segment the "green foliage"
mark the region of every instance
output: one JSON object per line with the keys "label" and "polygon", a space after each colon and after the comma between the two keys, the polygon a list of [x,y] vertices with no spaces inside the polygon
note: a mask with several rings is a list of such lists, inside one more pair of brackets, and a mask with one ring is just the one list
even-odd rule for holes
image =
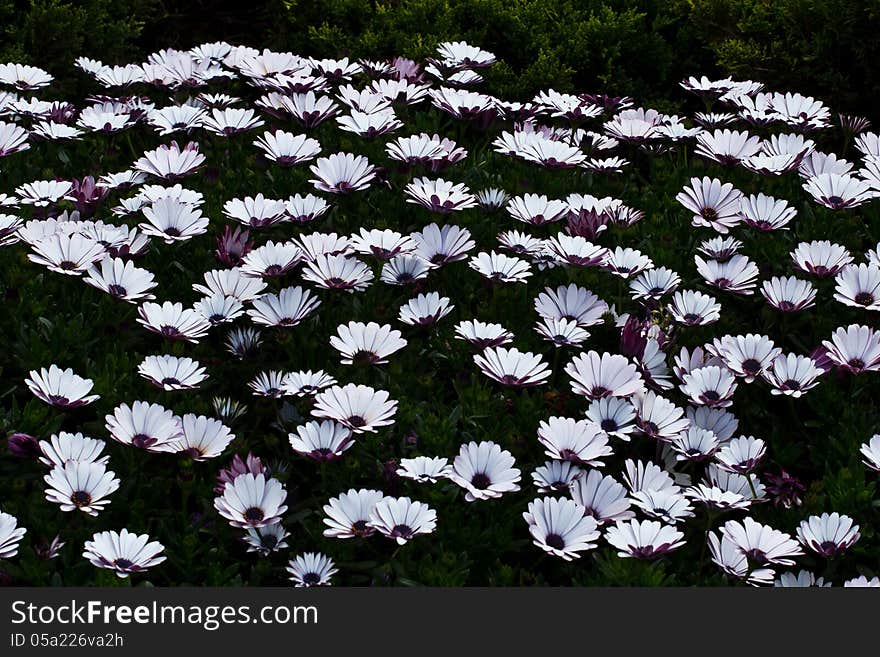
{"label": "green foliage", "polygon": [[[123,485],[98,519],[63,513],[44,499],[43,468],[0,451],[3,510],[17,515],[29,529],[19,556],[2,564],[16,583],[132,585],[82,560],[81,544],[97,530],[125,527],[163,540],[169,561],[134,584],[275,585],[285,582],[283,566],[290,553],[323,549],[341,566],[337,583],[361,585],[682,585],[726,583],[705,553],[704,525],[714,530],[732,516],[700,517],[687,525],[687,547],[655,564],[620,558],[605,544],[571,564],[548,556],[532,545],[521,513],[536,493],[529,472],[547,457],[534,436],[538,422],[553,415],[581,416],[585,404],[571,394],[562,369],[572,353],[558,352],[535,334],[533,300],[544,287],[576,282],[624,311],[633,311],[624,286],[593,270],[548,269],[522,285],[488,287],[462,262],[433,273],[427,286],[405,290],[377,284],[360,295],[320,293],[324,305],[316,316],[291,331],[265,330],[263,349],[245,361],[234,360],[223,348],[224,328],[195,345],[170,344],[136,324],[136,310],[70,277],[47,272],[27,260],[23,245],[0,249],[0,336],[0,433],[26,432],[42,438],[64,429],[107,439],[104,416],[120,403],[142,399],[184,412],[211,414],[210,397],[227,395],[247,405],[246,416],[232,424],[237,438],[220,460],[204,463],[145,453],[113,443],[106,448]],[[221,2],[0,0],[1,56],[40,65],[59,75],[51,93],[67,94],[77,83],[93,94],[100,88],[71,70],[74,57],[88,55],[113,63],[142,59],[151,51],[219,39],[320,56],[430,56],[439,41],[465,39],[495,52],[501,60],[487,72],[487,89],[506,98],[525,98],[544,87],[634,94],[638,102],[663,107],[687,98],[675,85],[683,75],[725,72],[823,96],[834,107],[873,108],[876,74],[870,69],[877,15],[868,2],[746,1],[407,0],[376,2],[362,0]],[[699,236],[674,197],[691,176],[719,176],[746,192],[786,198],[799,210],[790,230],[761,234],[739,229],[745,252],[762,266],[761,279],[791,273],[790,250],[799,241],[834,238],[859,255],[880,241],[878,204],[834,213],[809,202],[796,174],[763,179],[738,169],[721,168],[680,149],[648,159],[634,148],[620,153],[635,163],[623,175],[603,177],[578,170],[550,172],[500,156],[488,146],[501,127],[484,134],[425,106],[401,111],[409,133],[443,133],[468,148],[469,156],[442,176],[478,189],[494,184],[512,194],[535,190],[557,199],[574,192],[617,197],[645,212],[645,219],[631,228],[610,227],[602,243],[631,246],[683,275],[682,288],[707,290],[692,261]],[[839,565],[803,562],[838,583],[845,577],[878,572],[876,477],[861,464],[858,449],[880,426],[878,382],[870,376],[829,378],[802,400],[773,398],[761,384],[739,386],[736,407],[741,432],[768,441],[767,472],[784,468],[809,483],[801,508],[759,506],[755,517],[791,533],[806,514],[835,510],[857,518],[863,537]],[[212,254],[225,200],[263,192],[274,199],[311,191],[309,167],[268,167],[256,157],[252,134],[221,138],[199,133],[207,171],[184,182],[204,194],[212,233],[176,246],[155,245],[141,264],[157,275],[159,300],[196,301],[191,284],[218,264]],[[340,460],[322,467],[292,454],[286,435],[311,414],[307,400],[276,401],[253,397],[244,384],[262,370],[326,369],[339,379],[385,388],[400,403],[394,427],[363,438]],[[290,548],[263,561],[249,553],[212,508],[214,476],[231,454],[252,450],[270,462],[290,494],[284,524],[291,533]],[[350,234],[362,226],[414,231],[437,218],[405,202],[402,189],[415,173],[397,170],[387,158],[382,141],[366,141],[340,132],[331,121],[310,132],[328,152],[360,152],[388,169],[390,192],[381,186],[341,199],[314,227],[276,226],[253,236],[260,241],[282,241],[313,230]],[[832,301],[834,281],[822,280],[818,307],[782,320],[759,296],[718,295],[724,309],[718,325],[684,331],[675,347],[701,345],[716,335],[754,332],[771,336],[784,350],[807,354],[838,326],[866,322],[865,314]],[[438,532],[399,549],[392,541],[336,541],[323,537],[322,504],[349,487],[370,487],[423,500],[439,511]],[[30,150],[3,159],[3,192],[35,179],[119,172],[163,140],[143,126],[122,135],[97,135],[65,145],[34,141]],[[418,485],[393,475],[399,459],[422,454],[452,456],[467,441],[494,440],[513,452],[523,472],[522,490],[495,501],[468,503],[454,484]],[[326,341],[341,322],[371,320],[398,326],[397,309],[408,297],[433,289],[453,299],[455,311],[434,329],[406,329],[407,348],[382,367],[342,367]],[[475,318],[502,323],[517,336],[517,347],[542,354],[555,371],[547,387],[521,392],[499,387],[475,371],[470,348],[452,335],[456,321]],[[63,414],[35,399],[22,384],[29,370],[54,362],[93,379],[101,399],[84,409]],[[159,392],[136,373],[146,354],[190,355],[207,367],[211,377],[197,394]],[[506,214],[469,209],[450,220],[471,230],[481,249],[491,248],[501,231],[515,228]],[[606,471],[620,473],[623,458],[655,458],[654,444],[638,439],[621,447]],[[590,349],[618,350],[618,334],[608,326],[591,328]],[[68,544],[56,561],[42,561],[36,551],[59,531]],[[115,190],[95,218],[117,222],[108,210],[130,192]],[[840,151],[840,133],[816,134],[821,149]],[[235,82],[226,90],[254,102],[254,90]],[[167,93],[138,87],[158,104],[168,104]]]}
{"label": "green foliage", "polygon": [[99,58],[107,62],[121,61],[138,55],[137,40],[146,21],[150,19],[160,2],[154,0],[32,0],[23,3],[6,0],[0,4],[0,17],[2,21],[3,44],[0,48],[0,56],[3,60],[16,59],[47,67],[51,70],[57,66],[69,67],[74,57],[81,56]]}
{"label": "green foliage", "polygon": [[880,5],[872,0],[693,0],[681,0],[676,3],[692,23],[694,32],[712,52],[719,66],[731,75],[762,80],[776,88],[787,90],[793,89],[831,101],[839,108],[866,111],[876,114],[880,105],[876,99],[880,90],[880,74],[876,65],[880,52],[880,43],[876,37],[880,20]]}
{"label": "green foliage", "polygon": [[229,0],[0,0],[0,60],[36,63],[56,75],[69,70],[76,56],[90,56],[111,64],[139,58],[164,47],[187,48],[202,42],[221,40],[324,57],[347,56],[424,58],[433,54],[438,41],[464,39],[496,53],[501,61],[487,72],[487,89],[506,98],[524,99],[549,86],[561,91],[581,90],[638,96],[641,101],[663,108],[678,80],[689,75],[726,75],[761,80],[775,89],[801,91],[832,102],[840,110],[880,115],[880,74],[875,64],[880,54],[880,6],[873,0],[555,0],[256,0],[246,3]]}
{"label": "green foliage", "polygon": [[0,62],[12,61],[37,65],[44,68],[57,77],[67,77],[67,84],[55,86],[54,91],[62,96],[78,91],[77,82],[68,75],[75,59],[81,56],[96,58],[107,63],[117,63],[137,58],[141,52],[137,42],[146,21],[151,20],[160,0],[30,0],[26,1],[0,0]]}
{"label": "green foliage", "polygon": [[[150,534],[165,544],[168,561],[133,585],[277,585],[285,582],[285,559],[304,551],[325,550],[341,567],[336,583],[354,585],[721,585],[727,582],[705,553],[705,527],[716,529],[734,514],[707,517],[703,511],[685,526],[687,546],[654,564],[621,558],[606,544],[568,564],[533,547],[521,513],[537,494],[529,474],[547,457],[534,435],[539,422],[555,415],[581,417],[585,403],[572,394],[563,368],[574,353],[555,349],[536,335],[533,300],[543,288],[573,282],[590,289],[623,312],[633,311],[625,285],[594,269],[555,268],[537,273],[526,284],[490,287],[462,262],[441,269],[413,289],[377,284],[358,294],[320,292],[321,311],[294,330],[263,330],[263,348],[243,362],[230,357],[222,345],[227,329],[217,329],[195,346],[164,341],[135,323],[136,306],[115,300],[75,278],[48,272],[28,261],[23,244],[0,248],[0,293],[5,302],[0,328],[7,347],[0,354],[0,433],[26,432],[44,439],[62,429],[107,439],[104,418],[117,404],[142,399],[185,413],[213,414],[211,396],[229,396],[248,406],[245,416],[230,424],[237,437],[221,459],[199,463],[167,455],[148,454],[111,442],[106,448],[122,486],[99,518],[66,515],[44,499],[43,468],[0,449],[0,481],[9,482],[0,504],[29,528],[21,553],[1,566],[16,582],[36,585],[123,584],[82,560],[80,546],[97,530],[126,528]],[[797,173],[767,179],[695,158],[691,146],[648,158],[633,147],[620,153],[635,163],[621,175],[601,176],[578,170],[549,171],[493,153],[489,144],[503,127],[497,124],[484,133],[426,106],[399,110],[409,132],[443,133],[468,148],[469,156],[442,176],[477,190],[493,184],[512,194],[535,190],[557,199],[574,192],[617,197],[645,212],[644,220],[629,228],[611,227],[602,235],[602,244],[632,246],[683,275],[682,287],[716,294],[724,309],[717,325],[682,331],[674,348],[692,348],[723,334],[765,333],[787,352],[808,353],[837,327],[867,321],[863,313],[833,301],[834,280],[820,280],[818,307],[782,318],[759,295],[740,297],[707,289],[694,267],[693,252],[704,235],[690,229],[690,217],[673,198],[692,176],[721,177],[745,192],[786,198],[799,210],[790,230],[767,233],[736,229],[745,253],[762,265],[761,279],[791,273],[790,251],[797,242],[832,237],[857,254],[875,246],[880,238],[880,217],[876,203],[834,213],[809,201]],[[800,508],[761,505],[752,512],[756,519],[791,533],[804,516],[833,510],[851,515],[861,525],[862,540],[833,568],[806,560],[803,565],[839,583],[845,577],[878,572],[876,478],[860,463],[859,448],[880,426],[878,382],[873,376],[829,378],[800,400],[775,397],[760,383],[738,387],[735,408],[742,434],[764,438],[770,446],[764,472],[788,471],[809,485]],[[203,174],[186,178],[184,184],[203,193],[211,233],[174,246],[155,244],[138,265],[156,273],[159,299],[192,303],[199,297],[190,286],[218,264],[212,255],[225,201],[261,192],[274,199],[311,191],[308,166],[280,169],[257,159],[251,133],[223,138],[200,133],[197,138],[208,160]],[[321,369],[338,378],[385,389],[400,402],[393,426],[363,438],[342,458],[323,467],[292,453],[286,435],[311,414],[305,399],[270,400],[253,396],[244,384],[261,371]],[[438,218],[405,202],[402,189],[419,171],[397,169],[387,158],[383,140],[365,140],[343,133],[330,121],[310,131],[328,153],[342,150],[364,154],[387,169],[392,192],[382,186],[333,200],[333,209],[312,226],[281,224],[252,234],[258,242],[283,241],[312,230],[349,234],[363,227],[391,227],[407,234]],[[214,476],[230,457],[250,450],[264,458],[288,490],[289,548],[264,560],[244,550],[239,537],[212,509]],[[323,537],[322,507],[329,498],[351,488],[369,487],[422,500],[438,511],[438,531],[401,548],[387,540],[339,541]],[[4,158],[4,190],[48,175],[68,178],[126,169],[140,153],[165,141],[144,125],[120,135],[95,134],[64,146],[35,141],[30,150]],[[448,481],[430,487],[401,479],[393,474],[400,459],[420,455],[454,456],[462,443],[492,439],[512,451],[522,472],[522,490],[490,502],[466,502],[460,489]],[[501,323],[516,335],[517,348],[542,354],[554,371],[547,386],[519,392],[496,385],[474,368],[472,349],[453,335],[456,322],[473,318]],[[385,322],[403,329],[409,344],[385,366],[344,367],[327,348],[328,336],[348,320]],[[22,384],[29,370],[55,362],[93,379],[99,401],[65,414],[36,400]],[[144,356],[164,353],[194,357],[211,375],[198,392],[159,391],[136,373]],[[398,307],[418,292],[433,290],[451,298],[456,308],[434,328],[417,329],[398,325]],[[516,228],[506,213],[468,209],[448,221],[470,229],[480,249],[492,249],[500,232]],[[604,469],[618,477],[626,458],[654,459],[656,446],[643,438],[620,444]],[[591,327],[590,349],[618,351],[619,335],[608,325]],[[59,533],[69,543],[58,558],[46,563],[35,551]],[[99,220],[118,222],[109,210],[131,191],[114,190],[96,214]],[[839,132],[814,134],[822,151],[839,150]],[[238,82],[225,89],[253,103],[255,92]],[[168,102],[163,91],[141,87],[157,103]],[[297,282],[272,280],[272,290]],[[534,231],[548,237],[559,225]]]}
{"label": "green foliage", "polygon": [[614,93],[643,95],[659,89],[673,61],[671,48],[652,27],[660,3],[652,1],[626,2],[603,0],[580,1],[566,0],[421,0],[369,3],[358,0],[332,0],[325,3],[285,2],[289,41],[324,56],[346,53],[355,56],[403,56],[420,59],[433,54],[437,43],[444,40],[467,40],[496,53],[505,65],[489,72],[488,78],[495,91],[508,97],[526,98],[550,84],[560,91],[603,87]]}

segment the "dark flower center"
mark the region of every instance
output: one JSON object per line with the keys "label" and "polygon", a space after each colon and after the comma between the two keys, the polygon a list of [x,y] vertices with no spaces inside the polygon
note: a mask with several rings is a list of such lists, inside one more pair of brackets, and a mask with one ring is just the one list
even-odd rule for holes
{"label": "dark flower center", "polygon": [[788,379],[781,385],[782,389],[787,390],[799,390],[801,386],[800,382],[792,379]]}
{"label": "dark flower center", "polygon": [[311,572],[303,575],[302,578],[303,583],[307,585],[315,585],[319,584],[321,580],[320,576],[317,573]]}
{"label": "dark flower center", "polygon": [[856,294],[854,298],[854,302],[859,305],[868,306],[874,304],[874,297],[871,293],[867,292],[861,292]]}
{"label": "dark flower center", "polygon": [[471,480],[471,484],[474,488],[479,490],[483,490],[487,489],[491,485],[491,481],[489,477],[484,473],[478,473],[473,476]]}
{"label": "dark flower center", "polygon": [[714,390],[710,390],[703,392],[700,396],[702,400],[708,403],[716,402],[720,400],[720,396],[718,392]]}
{"label": "dark flower center", "polygon": [[84,491],[76,491],[71,495],[70,500],[76,507],[80,508],[89,505],[92,501],[92,497],[88,492]]}
{"label": "dark flower center", "polygon": [[393,527],[391,532],[391,536],[394,537],[409,538],[414,533],[411,527],[405,524],[398,524]]}
{"label": "dark flower center", "polygon": [[615,420],[610,418],[606,418],[601,421],[600,425],[603,431],[610,433],[616,431],[618,428],[618,424]]}
{"label": "dark flower center", "polygon": [[659,550],[655,550],[655,546],[643,546],[631,548],[631,553],[634,557],[639,558],[649,558],[653,557],[656,553],[661,551]]}
{"label": "dark flower center", "polygon": [[352,355],[352,361],[359,364],[371,364],[375,363],[381,359],[374,353],[367,350],[359,350]]}
{"label": "dark flower center", "polygon": [[130,568],[134,565],[132,561],[128,559],[124,558],[118,558],[113,562],[116,567],[121,569],[126,570]]}
{"label": "dark flower center", "polygon": [[706,219],[714,219],[718,217],[717,209],[710,207],[704,207],[701,212],[702,216]]}
{"label": "dark flower center", "polygon": [[366,420],[362,416],[354,415],[348,418],[348,424],[353,427],[362,427],[367,424]]}
{"label": "dark flower center", "polygon": [[76,267],[76,263],[72,261],[63,261],[59,264],[59,268],[66,271],[74,270]]}
{"label": "dark flower center", "polygon": [[749,375],[755,375],[760,372],[761,367],[760,363],[757,359],[753,358],[749,358],[744,360],[742,364],[742,368],[745,373]]}
{"label": "dark flower center", "polygon": [[550,534],[546,537],[545,541],[548,546],[555,549],[560,550],[564,549],[565,545],[565,541],[563,539],[560,535],[553,533],[555,534]]}
{"label": "dark flower center", "polygon": [[167,377],[163,379],[162,380],[162,384],[166,386],[180,385],[180,381],[177,379],[173,377]]}
{"label": "dark flower center", "polygon": [[137,434],[132,437],[131,442],[134,447],[141,448],[149,448],[157,442],[157,439],[149,436],[145,434]]}
{"label": "dark flower center", "polygon": [[766,563],[766,555],[761,549],[757,548],[752,548],[745,553],[747,558],[754,561],[758,563]]}
{"label": "dark flower center", "polygon": [[591,395],[595,398],[599,398],[604,397],[610,394],[609,390],[603,386],[598,385],[591,388]]}
{"label": "dark flower center", "polygon": [[127,290],[122,286],[117,284],[113,284],[108,287],[108,292],[113,296],[119,298],[126,296]]}
{"label": "dark flower center", "polygon": [[366,520],[359,520],[354,522],[351,529],[354,534],[358,536],[366,536],[369,532],[369,528]]}
{"label": "dark flower center", "polygon": [[246,521],[251,524],[257,523],[261,521],[266,517],[262,509],[258,507],[251,507],[244,511],[243,517]]}
{"label": "dark flower center", "polygon": [[562,460],[576,462],[581,462],[580,456],[577,452],[571,449],[561,449],[559,455]]}

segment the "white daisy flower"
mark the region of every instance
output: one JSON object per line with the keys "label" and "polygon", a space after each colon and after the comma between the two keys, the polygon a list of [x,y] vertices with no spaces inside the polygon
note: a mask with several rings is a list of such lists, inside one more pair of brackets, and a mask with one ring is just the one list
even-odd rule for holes
{"label": "white daisy flower", "polygon": [[455,306],[451,305],[449,297],[442,297],[436,292],[431,292],[427,294],[420,294],[400,307],[398,320],[406,324],[416,326],[426,326],[434,324],[451,312]]}
{"label": "white daisy flower", "polygon": [[94,264],[88,269],[83,280],[88,284],[109,294],[113,297],[132,303],[144,300],[154,300],[154,295],[149,291],[155,288],[157,284],[152,273],[145,269],[137,267],[130,261],[105,255],[101,261]]}
{"label": "white daisy flower", "polygon": [[588,421],[562,417],[552,417],[547,421],[541,421],[537,433],[539,442],[545,447],[545,453],[549,458],[575,462],[577,465],[597,467],[603,465],[603,457],[609,456],[614,452],[608,444],[608,436],[598,425]]}
{"label": "white daisy flower", "polygon": [[285,376],[282,383],[285,394],[301,397],[313,396],[319,391],[323,389],[336,384],[338,382],[333,377],[322,370],[313,371],[309,370],[290,373]]}
{"label": "white daisy flower", "polygon": [[166,197],[158,200],[142,208],[142,212],[147,220],[138,225],[145,235],[158,237],[164,240],[166,244],[171,244],[177,241],[185,241],[207,232],[209,219],[202,214],[199,208],[170,197]]}
{"label": "white daisy flower", "polygon": [[281,523],[277,523],[272,525],[256,528],[249,528],[242,540],[248,545],[247,552],[256,552],[262,557],[266,557],[289,546],[286,540],[291,534],[286,531]]}
{"label": "white daisy flower", "polygon": [[181,419],[181,435],[175,446],[175,451],[185,454],[196,461],[202,461],[220,456],[235,438],[235,436],[228,427],[218,420],[190,413],[184,415]]}
{"label": "white daisy flower", "polygon": [[56,273],[74,276],[79,276],[91,268],[93,264],[103,259],[106,253],[105,248],[97,241],[78,233],[67,233],[59,232],[47,236],[33,244],[33,253],[28,254],[28,259]]}
{"label": "white daisy flower", "polygon": [[333,386],[316,394],[312,415],[316,417],[332,419],[346,426],[356,433],[370,432],[375,433],[378,427],[393,424],[398,402],[390,399],[387,391],[374,389],[368,386],[350,383],[344,386]]}
{"label": "white daisy flower", "polygon": [[48,369],[32,370],[25,382],[31,392],[42,401],[50,405],[62,408],[74,408],[90,404],[101,397],[97,395],[89,395],[94,385],[93,381],[74,374],[71,368],[63,370],[53,363]]}
{"label": "white daisy flower", "polygon": [[644,382],[635,365],[631,363],[622,355],[605,353],[600,354],[594,350],[577,356],[566,366],[565,371],[571,379],[571,389],[576,394],[583,395],[593,400],[610,396],[617,397],[627,397],[645,390]]}
{"label": "white daisy flower", "polygon": [[106,498],[119,488],[120,480],[115,477],[115,473],[107,470],[105,465],[97,462],[70,461],[62,465],[55,466],[50,473],[43,477],[47,485],[46,499],[59,505],[62,511],[80,510],[92,516],[97,516],[111,500]]}
{"label": "white daisy flower", "polygon": [[369,525],[378,532],[402,545],[419,535],[433,533],[436,528],[437,513],[426,504],[418,501],[414,501],[407,497],[396,498],[392,497],[385,497],[376,503],[370,514]]}
{"label": "white daisy flower", "polygon": [[18,554],[19,543],[24,535],[27,531],[25,527],[18,527],[18,522],[17,518],[7,513],[0,511],[0,558],[5,559],[10,559]]}
{"label": "white daisy flower", "polygon": [[286,569],[296,587],[329,586],[333,575],[338,572],[332,559],[320,553],[307,552],[296,557],[288,563]]}
{"label": "white daisy flower", "polygon": [[297,434],[287,434],[291,446],[296,453],[320,462],[329,461],[339,457],[355,443],[350,429],[332,420],[312,421],[297,427]]}
{"label": "white daisy flower", "polygon": [[247,311],[253,322],[258,325],[288,328],[296,326],[301,323],[315,311],[321,304],[321,300],[308,290],[299,286],[284,287],[278,294],[266,294],[252,301],[252,308]]}
{"label": "white daisy flower", "polygon": [[380,325],[374,321],[366,324],[360,322],[350,322],[337,327],[337,335],[331,336],[329,344],[342,355],[342,363],[348,365],[357,363],[384,364],[388,362],[388,357],[406,346],[407,342],[402,336],[400,331],[392,329],[390,325]]}
{"label": "white daisy flower", "polygon": [[512,341],[513,335],[501,325],[492,323],[485,323],[477,320],[459,322],[456,326],[456,338],[464,340],[480,350],[507,344]]}
{"label": "white daisy flower", "polygon": [[164,552],[164,547],[159,541],[150,541],[150,536],[146,534],[138,535],[122,528],[121,532],[111,531],[105,531],[94,534],[91,540],[85,542],[83,556],[95,566],[113,571],[120,578],[127,578],[132,574],[141,573],[154,566],[165,561],[166,557],[160,553]]}
{"label": "white daisy flower", "polygon": [[325,516],[323,522],[327,527],[322,534],[327,537],[344,539],[349,538],[370,536],[376,529],[370,525],[371,515],[376,506],[385,496],[381,491],[365,489],[349,489],[348,493],[341,493],[338,497],[332,498],[323,508]]}
{"label": "white daisy flower", "polygon": [[184,308],[182,304],[167,301],[162,304],[147,302],[139,306],[137,322],[149,330],[171,340],[179,340],[196,343],[207,334],[211,324],[201,313],[194,309]]}
{"label": "white daisy flower", "polygon": [[629,521],[618,521],[607,529],[605,535],[606,540],[614,547],[618,549],[618,556],[626,558],[653,559],[680,548],[685,544],[684,535],[673,526],[650,520],[631,520]]}
{"label": "white daisy flower", "polygon": [[563,498],[538,498],[529,504],[528,511],[523,513],[523,518],[527,522],[534,544],[549,554],[560,557],[567,561],[580,557],[579,552],[596,548],[600,534],[596,520],[592,517],[583,513],[583,509],[571,500]]}
{"label": "white daisy flower", "polygon": [[473,441],[462,446],[453,463],[449,479],[467,491],[464,499],[470,502],[480,499],[489,499],[498,498],[505,493],[519,490],[520,470],[514,467],[515,461],[511,453],[490,440],[479,443]]}
{"label": "white daisy flower", "polygon": [[797,531],[798,540],[805,546],[822,556],[828,558],[838,556],[843,553],[860,539],[859,526],[848,516],[835,513],[824,513],[820,516],[813,515],[799,524]]}
{"label": "white daisy flower", "polygon": [[112,438],[118,442],[151,452],[175,452],[178,441],[182,436],[182,428],[180,420],[172,412],[159,405],[137,400],[130,406],[124,403],[116,407],[112,413],[105,416],[106,427]]}
{"label": "white daisy flower", "polygon": [[208,378],[205,372],[205,368],[200,366],[199,362],[187,357],[177,357],[169,355],[155,356],[147,356],[138,367],[138,373],[156,386],[166,390],[184,390],[198,388],[202,382]]}
{"label": "white daisy flower", "polygon": [[67,463],[97,463],[105,466],[109,460],[109,455],[100,456],[106,444],[104,441],[85,436],[81,433],[70,433],[61,431],[57,434],[53,434],[48,441],[43,440],[38,443],[43,456],[39,458],[40,462],[51,468],[59,467],[63,468]]}
{"label": "white daisy flower", "polygon": [[286,491],[280,482],[273,478],[266,479],[264,474],[243,473],[237,476],[225,486],[223,494],[214,499],[214,508],[235,527],[246,529],[259,527],[279,523],[287,507],[284,503],[287,495]]}
{"label": "white daisy flower", "polygon": [[420,456],[413,458],[404,458],[400,460],[399,467],[395,473],[404,478],[415,480],[420,483],[436,483],[438,480],[447,478],[453,470],[446,457],[433,457]]}
{"label": "white daisy flower", "polygon": [[732,520],[725,523],[721,528],[721,535],[733,543],[738,551],[757,565],[765,565],[772,564],[789,566],[794,565],[793,556],[799,556],[803,554],[801,547],[787,534],[757,522],[750,517],[746,517],[742,522]]}

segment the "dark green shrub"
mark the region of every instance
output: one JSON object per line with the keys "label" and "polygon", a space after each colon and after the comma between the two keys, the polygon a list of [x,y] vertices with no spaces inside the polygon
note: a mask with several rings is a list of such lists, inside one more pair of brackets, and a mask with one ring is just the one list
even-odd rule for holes
{"label": "dark green shrub", "polygon": [[880,75],[875,64],[880,54],[880,5],[874,0],[493,0],[255,0],[245,3],[229,0],[0,0],[0,60],[37,63],[54,74],[68,70],[76,56],[95,57],[109,63],[141,60],[149,53],[166,47],[187,48],[202,42],[219,40],[319,56],[388,57],[396,54],[421,59],[433,53],[438,41],[463,39],[495,52],[501,61],[487,73],[487,90],[511,98],[528,98],[541,88],[553,87],[560,91],[585,90],[632,95],[668,110],[666,103],[683,101],[676,82],[688,75],[730,75],[761,80],[774,89],[795,90],[821,98],[841,111],[880,115]]}
{"label": "dark green shrub", "polygon": [[819,97],[839,110],[870,113],[875,116],[880,112],[880,73],[876,64],[880,55],[880,42],[876,37],[880,23],[880,4],[872,0],[695,0],[678,0],[673,11],[686,16],[691,23],[691,36],[710,49],[719,67],[733,76],[758,79],[777,89],[794,90]]}

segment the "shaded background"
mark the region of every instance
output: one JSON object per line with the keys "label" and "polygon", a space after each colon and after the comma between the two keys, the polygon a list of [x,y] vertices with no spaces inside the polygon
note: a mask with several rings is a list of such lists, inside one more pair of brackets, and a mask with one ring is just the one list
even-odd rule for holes
{"label": "shaded background", "polygon": [[[488,289],[464,263],[432,274],[429,288],[372,287],[360,295],[324,294],[320,312],[294,331],[263,331],[265,347],[241,363],[226,355],[222,331],[214,331],[197,346],[171,345],[136,324],[136,309],[68,277],[41,271],[20,247],[0,249],[0,337],[0,437],[18,430],[44,438],[61,429],[106,438],[103,416],[123,401],[150,400],[180,413],[212,414],[211,395],[229,396],[249,405],[228,454],[255,451],[288,488],[290,548],[263,560],[247,554],[234,530],[213,511],[213,478],[229,457],[206,463],[148,454],[110,442],[106,449],[123,485],[99,519],[64,513],[44,500],[43,467],[16,457],[0,442],[0,509],[17,516],[28,529],[20,555],[0,566],[0,583],[46,585],[262,585],[285,583],[284,562],[296,552],[325,550],[342,568],[334,583],[350,585],[679,585],[727,583],[707,555],[703,521],[686,523],[688,544],[671,558],[649,563],[617,557],[607,545],[571,565],[532,547],[521,513],[535,494],[527,470],[546,459],[534,435],[538,418],[582,413],[584,401],[570,394],[561,354],[537,337],[532,299],[544,288],[575,282],[623,309],[625,285],[594,269],[554,268],[521,285]],[[579,89],[625,94],[663,110],[703,104],[676,84],[687,74],[753,76],[775,88],[812,93],[834,108],[876,116],[875,18],[865,2],[797,2],[790,0],[767,2],[563,2],[559,0],[411,0],[380,5],[356,0],[298,3],[267,0],[175,3],[152,0],[0,2],[0,61],[28,61],[49,69],[57,78],[39,97],[64,97],[77,102],[100,87],[72,64],[82,54],[110,63],[142,61],[149,52],[219,39],[302,54],[424,57],[442,40],[464,38],[499,55],[482,88],[506,98],[529,98],[538,88]],[[747,194],[761,192],[790,200],[799,212],[791,231],[741,232],[745,252],[761,265],[761,278],[792,273],[789,253],[797,241],[832,238],[859,254],[880,242],[880,204],[837,213],[811,202],[796,175],[763,178],[674,151],[648,158],[634,149],[620,152],[636,164],[623,175],[602,177],[579,171],[549,171],[493,153],[492,135],[431,108],[400,108],[409,131],[444,134],[467,147],[470,156],[443,176],[476,190],[494,186],[516,194],[534,190],[561,199],[574,192],[625,199],[646,216],[632,228],[608,228],[608,243],[632,246],[682,275],[684,289],[705,289],[692,261],[700,238],[675,196],[692,176],[722,176]],[[762,504],[755,518],[790,533],[805,516],[834,510],[858,519],[863,537],[842,560],[801,559],[798,563],[839,584],[847,577],[880,574],[880,509],[877,505],[877,476],[862,466],[858,447],[880,428],[880,377],[835,375],[799,401],[770,395],[763,386],[739,386],[736,408],[742,434],[766,437],[772,446],[763,472],[777,475],[782,467],[805,483],[802,507]],[[242,385],[259,372],[280,367],[290,371],[324,367],[342,381],[355,381],[385,390],[401,402],[394,428],[364,439],[342,459],[325,469],[292,454],[285,435],[310,414],[306,401],[256,399]],[[310,190],[308,166],[280,170],[260,160],[249,133],[226,138],[197,135],[208,166],[184,184],[205,194],[205,213],[213,222],[209,233],[173,247],[156,245],[140,264],[157,275],[161,300],[196,301],[190,284],[218,265],[212,254],[225,200],[263,192],[276,199]],[[863,312],[832,301],[834,280],[823,280],[817,309],[788,316],[772,311],[760,296],[724,295],[721,322],[689,330],[671,352],[726,334],[766,333],[788,352],[809,353],[838,326],[870,322]],[[410,494],[438,509],[438,532],[401,551],[391,540],[339,541],[322,537],[322,504],[348,487],[380,488],[389,495]],[[395,477],[397,460],[418,454],[453,455],[469,440],[494,440],[511,449],[523,471],[522,491],[488,504],[466,504],[454,484],[423,487]],[[32,180],[120,171],[165,139],[142,124],[129,131],[62,144],[35,141],[28,152],[3,159],[3,192]],[[400,304],[428,288],[452,297],[456,309],[436,329],[421,334],[405,329],[411,344],[385,366],[352,370],[327,353],[327,336],[349,319],[394,324]],[[456,321],[475,318],[501,322],[517,336],[517,347],[554,358],[554,375],[545,389],[513,393],[492,383],[473,366],[470,347],[452,337]],[[413,174],[390,167],[391,194],[381,187],[335,200],[331,211],[314,226],[278,225],[252,237],[282,241],[311,230],[349,234],[363,226],[412,232],[437,219],[407,203],[401,190]],[[163,541],[169,560],[148,575],[126,581],[92,567],[81,555],[81,544],[97,530],[124,527]],[[57,362],[93,379],[102,398],[79,412],[59,413],[33,397],[21,383],[29,370]],[[198,395],[165,394],[137,375],[137,366],[147,354],[189,355],[207,367],[212,376]],[[358,152],[377,162],[387,162],[383,141],[360,140],[329,121],[309,132],[330,152]],[[458,214],[453,223],[467,226],[483,249],[512,225],[506,215],[471,209]],[[655,459],[655,444],[641,439],[620,450],[606,471],[619,477],[623,458]],[[820,149],[852,157],[851,144],[835,129],[815,134]],[[609,325],[591,328],[591,349],[618,351],[620,334]],[[47,561],[37,552],[59,532],[67,544],[57,559]],[[253,101],[254,90],[238,82],[217,88]],[[167,104],[167,92],[142,85],[138,91]],[[100,208],[100,218],[127,192],[118,190]]]}
{"label": "shaded background", "polygon": [[632,95],[661,108],[674,108],[677,81],[690,74],[727,75],[756,78],[777,90],[793,90],[814,95],[840,111],[865,114],[875,119],[880,115],[880,38],[880,3],[872,0],[390,0],[213,0],[0,0],[0,59],[41,65],[57,76],[66,73],[77,56],[95,57],[108,64],[143,59],[148,53],[165,47],[187,48],[203,42],[219,40],[316,56],[405,56],[417,58],[431,54],[439,41],[465,39],[497,54],[501,62],[492,68],[486,89],[506,97],[524,99],[550,84],[559,91],[582,90]]}

